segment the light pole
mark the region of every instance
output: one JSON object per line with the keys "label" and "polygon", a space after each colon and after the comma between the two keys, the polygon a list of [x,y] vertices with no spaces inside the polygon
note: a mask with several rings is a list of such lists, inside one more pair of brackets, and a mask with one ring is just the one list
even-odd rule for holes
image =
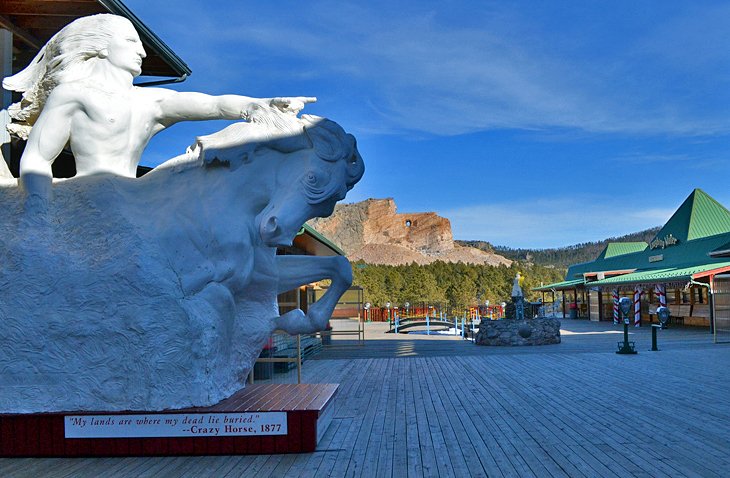
{"label": "light pole", "polygon": [[406,308],[406,320],[409,316],[409,310],[410,304],[409,302],[405,302],[404,305]]}
{"label": "light pole", "polygon": [[392,322],[390,312],[391,304],[388,300],[388,302],[386,302],[387,315],[390,328],[392,328]]}
{"label": "light pole", "polygon": [[364,305],[365,314],[365,318],[367,322],[370,322],[369,315],[369,310],[371,307],[371,303],[367,302]]}

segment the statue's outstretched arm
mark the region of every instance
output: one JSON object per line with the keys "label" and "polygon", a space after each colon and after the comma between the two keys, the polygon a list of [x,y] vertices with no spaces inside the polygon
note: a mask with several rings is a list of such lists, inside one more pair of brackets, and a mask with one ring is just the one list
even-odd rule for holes
{"label": "statue's outstretched arm", "polygon": [[164,127],[182,121],[190,121],[220,119],[243,119],[248,121],[254,119],[257,114],[263,114],[274,107],[281,111],[294,114],[298,113],[303,108],[305,104],[315,102],[316,98],[307,97],[277,98],[260,99],[237,95],[227,95],[215,96],[192,92],[177,92],[170,90],[158,90],[162,98],[158,101],[160,122]]}
{"label": "statue's outstretched arm", "polygon": [[300,334],[313,333],[325,329],[335,307],[342,294],[349,288],[352,282],[352,271],[349,261],[343,256],[325,257],[288,255],[276,256],[278,269],[279,283],[278,292],[281,293],[323,279],[331,279],[331,285],[323,297],[313,304],[310,304],[306,316],[298,308],[277,318],[275,322],[276,327],[291,334]]}

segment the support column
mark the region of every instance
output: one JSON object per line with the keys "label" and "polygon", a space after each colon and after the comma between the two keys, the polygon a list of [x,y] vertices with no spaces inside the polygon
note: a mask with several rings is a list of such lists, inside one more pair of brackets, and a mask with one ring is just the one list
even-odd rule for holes
{"label": "support column", "polygon": [[633,301],[634,309],[634,327],[641,327],[641,300],[642,290],[640,286],[636,286],[635,288]]}
{"label": "support column", "polygon": [[657,284],[656,289],[658,300],[659,306],[667,307],[666,294],[666,289],[665,285],[661,284]]}
{"label": "support column", "polygon": [[[10,118],[7,109],[12,102],[12,93],[0,88],[0,179],[5,178],[13,178],[8,167],[10,159],[10,136],[5,126],[10,123]],[[11,32],[4,29],[0,29],[0,79],[12,75],[12,48],[13,36]]]}
{"label": "support column", "polygon": [[709,320],[710,328],[710,334],[715,335],[715,311],[714,288],[714,280],[715,276],[711,275],[709,278],[708,297]]}

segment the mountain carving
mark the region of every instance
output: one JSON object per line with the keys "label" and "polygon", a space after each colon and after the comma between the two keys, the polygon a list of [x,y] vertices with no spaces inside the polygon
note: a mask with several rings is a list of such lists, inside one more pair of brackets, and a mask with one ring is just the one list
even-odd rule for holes
{"label": "mountain carving", "polygon": [[392,198],[385,199],[373,199],[351,204],[338,204],[330,217],[314,219],[309,224],[344,250],[351,262],[361,260],[367,263],[374,264],[400,265],[409,263],[426,264],[439,260],[447,262],[461,262],[474,264],[509,265],[511,261],[502,256],[470,247],[465,247],[455,244],[449,220],[432,212],[412,213],[397,213],[396,204]]}

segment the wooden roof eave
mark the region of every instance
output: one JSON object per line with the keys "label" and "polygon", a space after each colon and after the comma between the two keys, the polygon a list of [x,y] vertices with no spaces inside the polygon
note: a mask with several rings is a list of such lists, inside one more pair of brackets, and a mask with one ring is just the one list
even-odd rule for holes
{"label": "wooden roof eave", "polygon": [[24,29],[14,24],[11,19],[3,15],[0,15],[0,27],[9,31],[16,37],[29,46],[38,50],[43,47],[43,42],[37,38],[32,34]]}
{"label": "wooden roof eave", "polygon": [[728,267],[723,267],[707,271],[700,272],[692,275],[691,277],[693,280],[713,276],[730,271],[730,266],[726,266]]}
{"label": "wooden roof eave", "polygon": [[0,27],[11,32],[14,38],[13,57],[13,68],[15,73],[26,66],[49,39],[62,28],[77,18],[102,13],[109,13],[119,15],[128,19],[138,32],[148,54],[142,64],[142,76],[170,78],[163,82],[180,82],[192,73],[186,63],[128,8],[120,0],[81,0],[71,1],[3,0],[0,4]]}
{"label": "wooden roof eave", "polygon": [[627,274],[635,272],[637,270],[635,267],[631,269],[613,270],[604,271],[590,272],[583,273],[583,278],[586,279],[590,277],[596,277],[602,274],[606,277],[614,277],[614,276]]}
{"label": "wooden roof eave", "polygon": [[185,62],[129,9],[120,0],[96,0],[111,13],[122,16],[130,20],[138,32],[143,43],[156,53],[174,70],[177,75],[177,81],[181,81],[191,74],[191,70]]}

